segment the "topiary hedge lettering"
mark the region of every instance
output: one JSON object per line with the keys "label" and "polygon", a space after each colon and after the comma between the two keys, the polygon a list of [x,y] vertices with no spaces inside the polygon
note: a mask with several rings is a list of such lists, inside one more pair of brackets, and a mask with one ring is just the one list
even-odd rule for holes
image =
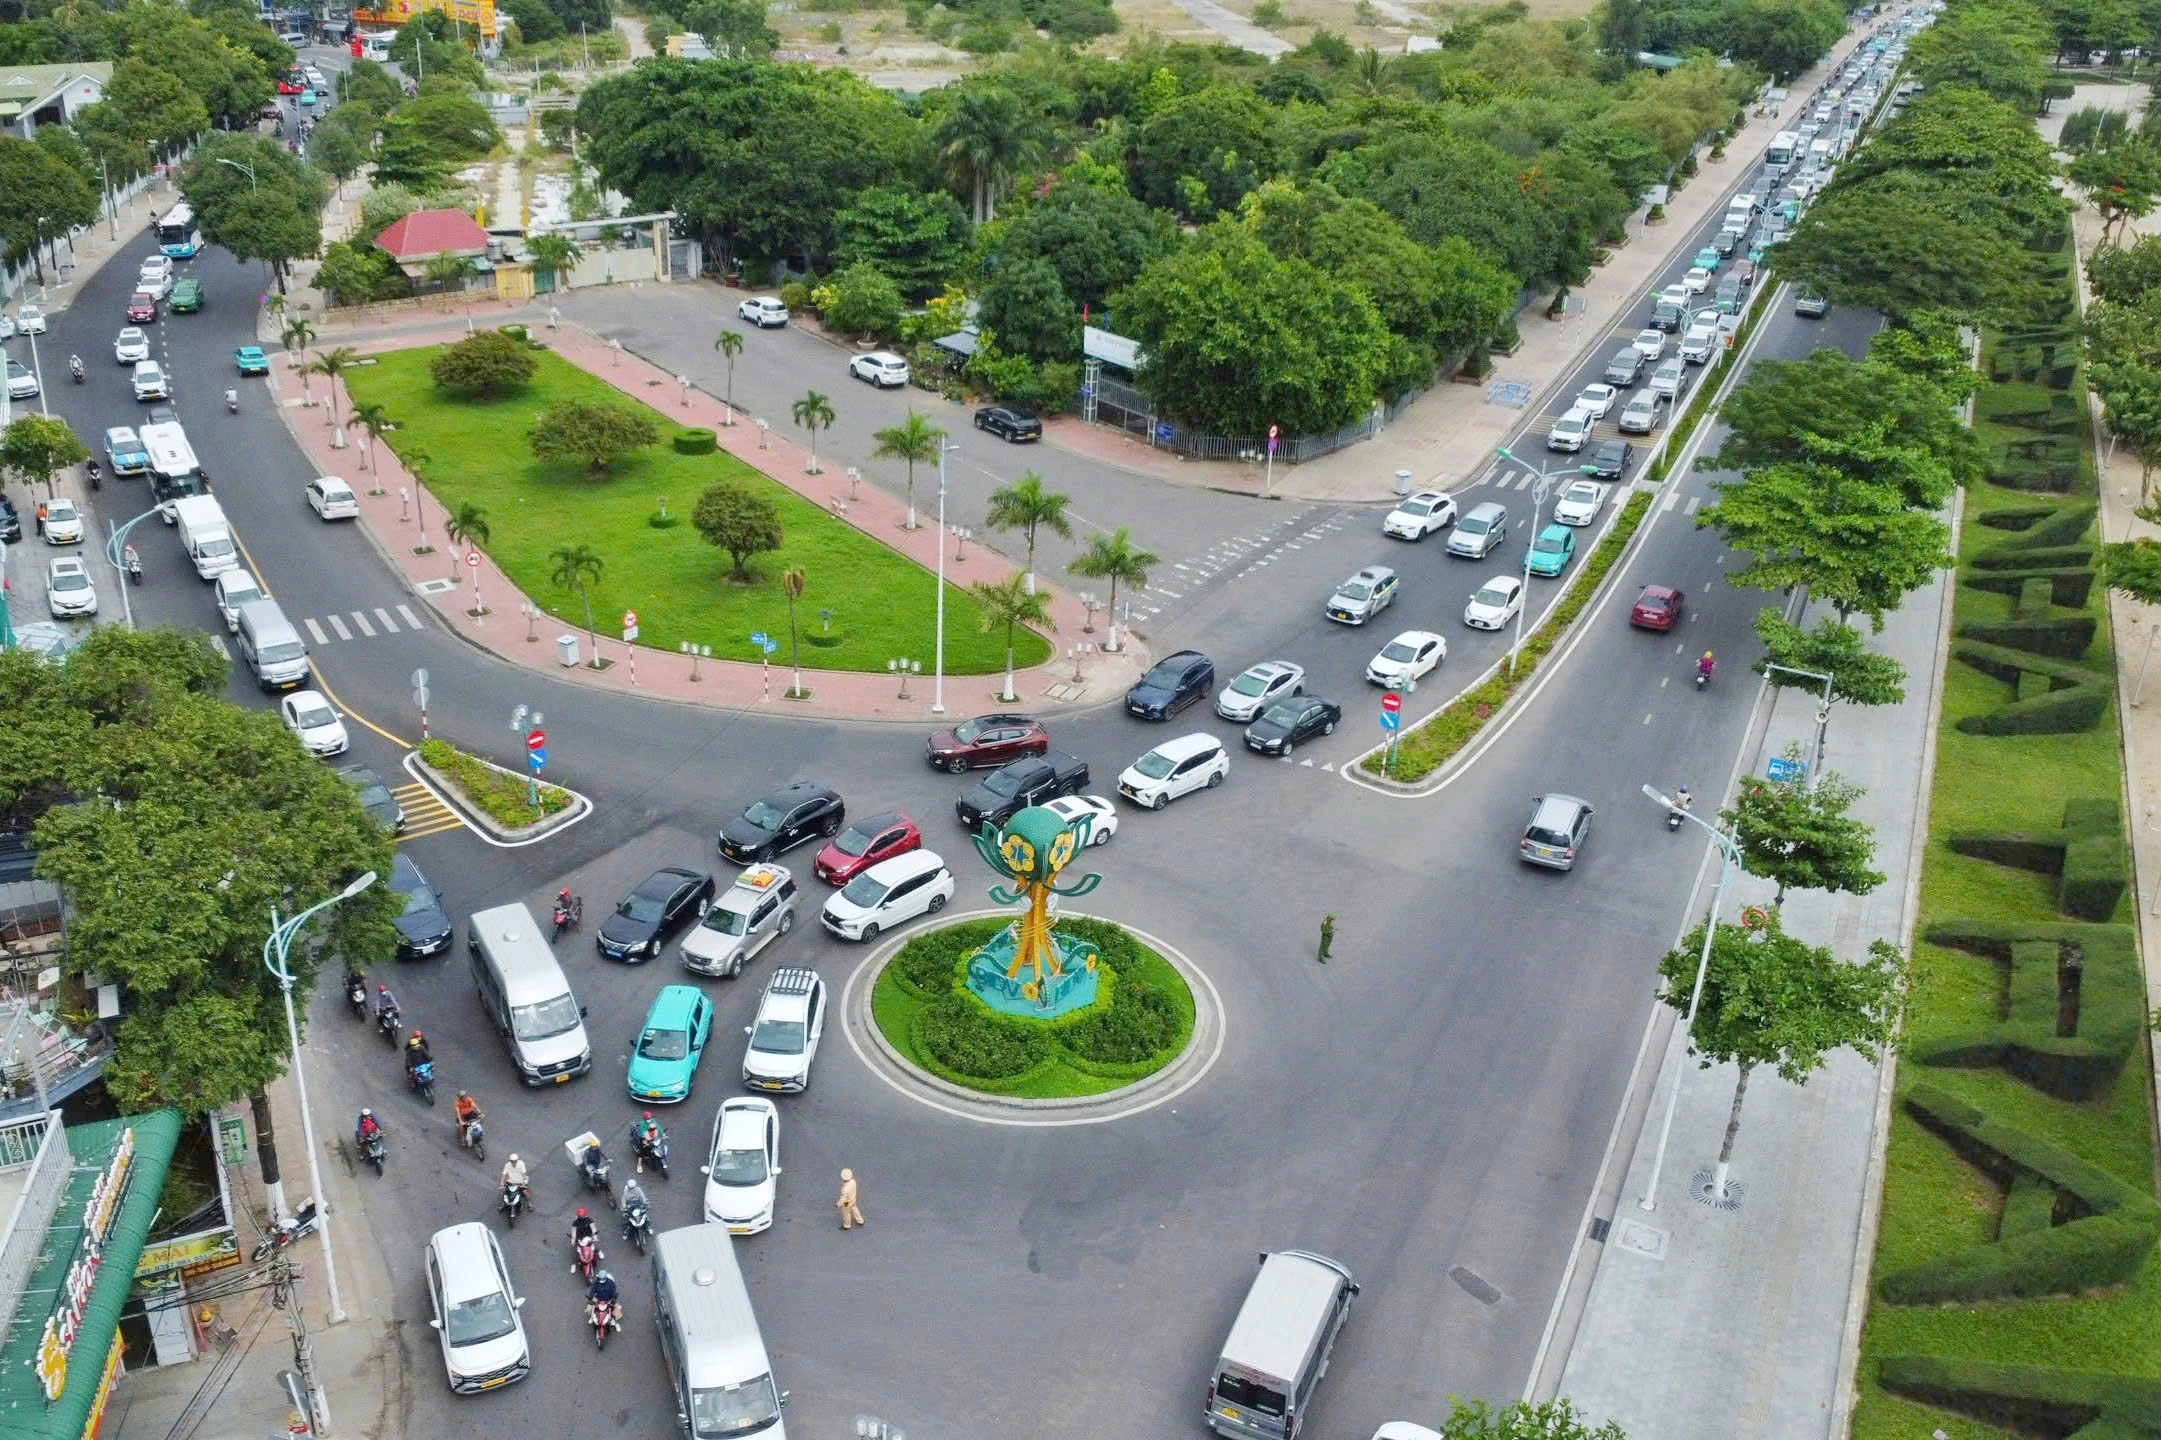
{"label": "topiary hedge lettering", "polygon": [[[1977,735],[2028,735],[2070,733],[2091,730],[2101,723],[2113,695],[2112,677],[2063,661],[2052,660],[2003,646],[1964,639],[1953,646],[1955,658],[2018,689],[2021,696],[1997,711],[1962,717],[1955,723],[1961,732]],[[2028,689],[2029,679],[2046,687]]]}
{"label": "topiary hedge lettering", "polygon": [[1877,1371],[1883,1387],[1914,1399],[1972,1413],[2021,1433],[2063,1435],[2069,1440],[2144,1440],[2161,1427],[2161,1380],[2131,1375],[1968,1360],[1932,1355],[1897,1354],[1884,1356]]}
{"label": "topiary hedge lettering", "polygon": [[[2122,1068],[2140,1046],[2146,1017],[2144,991],[2131,931],[2123,926],[2069,922],[1994,922],[1954,920],[1929,925],[1922,933],[1928,943],[1985,957],[2007,968],[2001,1020],[1996,1024],[1935,1034],[1912,1043],[1909,1053],[1915,1064],[1953,1068],[1999,1068],[2041,1092],[2067,1101],[2084,1102],[2112,1092]],[[1974,848],[1965,853],[1997,858]]]}

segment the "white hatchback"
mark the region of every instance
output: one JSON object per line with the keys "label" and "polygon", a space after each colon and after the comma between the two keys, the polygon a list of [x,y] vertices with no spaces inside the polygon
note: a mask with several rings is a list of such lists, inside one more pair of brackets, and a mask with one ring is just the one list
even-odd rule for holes
{"label": "white hatchback", "polygon": [[280,717],[310,753],[325,756],[341,754],[349,747],[349,738],[341,718],[320,693],[308,688],[286,695],[280,702]]}
{"label": "white hatchback", "polygon": [[738,316],[762,328],[785,326],[790,318],[790,312],[779,299],[769,296],[750,297],[738,303]]}
{"label": "white hatchback", "polygon": [[1446,659],[1446,640],[1439,635],[1431,632],[1413,630],[1404,632],[1388,642],[1366,667],[1365,678],[1371,683],[1391,686],[1411,682],[1428,673]]}
{"label": "white hatchback", "polygon": [[84,520],[72,499],[57,497],[47,502],[41,526],[43,539],[51,545],[68,545],[81,544],[84,538]]}
{"label": "white hatchback", "polygon": [[323,476],[309,482],[305,493],[308,503],[323,520],[357,519],[358,512],[357,498],[348,484],[336,476]]}
{"label": "white hatchback", "polygon": [[98,612],[98,597],[82,559],[72,556],[55,556],[49,563],[47,579],[49,613],[56,619],[83,616],[95,616]]}
{"label": "white hatchback", "polygon": [[1523,595],[1521,578],[1505,574],[1491,577],[1469,599],[1463,616],[1464,622],[1469,627],[1492,631],[1502,630],[1516,617],[1521,608]]}
{"label": "white hatchback", "polygon": [[42,306],[34,302],[24,302],[19,306],[15,319],[16,326],[19,332],[26,335],[47,334],[47,318]]}
{"label": "white hatchback", "polygon": [[943,909],[955,894],[956,879],[938,854],[920,848],[877,863],[848,882],[827,901],[820,918],[827,931],[844,940],[872,941],[885,929]]}
{"label": "white hatchback", "polygon": [[907,385],[911,377],[909,366],[903,358],[890,352],[873,352],[853,358],[849,366],[850,375],[880,388],[897,388]]}
{"label": "white hatchback", "polygon": [[137,327],[127,327],[119,331],[115,343],[114,350],[116,361],[122,364],[131,365],[151,358],[150,344],[144,331]]}
{"label": "white hatchback", "polygon": [[1219,785],[1228,773],[1228,753],[1215,737],[1201,732],[1172,739],[1149,751],[1124,770],[1118,782],[1118,792],[1134,803],[1150,809],[1161,809],[1172,800],[1194,791]]}
{"label": "white hatchback", "polygon": [[771,1228],[777,1201],[778,1153],[778,1107],[771,1101],[758,1097],[738,1096],[723,1101],[716,1116],[707,1163],[700,1168],[706,1179],[702,1206],[706,1222],[724,1226],[732,1236],[759,1233]]}

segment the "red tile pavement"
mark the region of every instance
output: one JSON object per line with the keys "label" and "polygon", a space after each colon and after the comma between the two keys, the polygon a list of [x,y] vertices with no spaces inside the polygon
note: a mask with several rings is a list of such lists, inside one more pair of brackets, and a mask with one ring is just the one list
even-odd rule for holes
{"label": "red tile pavement", "polygon": [[[555,634],[575,632],[587,661],[593,640],[574,623],[542,613],[544,625],[528,621],[520,608],[527,599],[483,552],[476,569],[458,564],[455,589],[419,590],[450,575],[454,561],[443,538],[445,509],[384,447],[355,442],[338,449],[319,384],[309,405],[288,364],[278,364],[268,381],[285,419],[318,473],[340,475],[358,492],[362,527],[454,633],[505,660],[604,689],[731,708],[763,708],[810,715],[914,722],[931,721],[934,680],[928,669],[910,683],[906,701],[890,675],[805,669],[808,701],[783,699],[791,677],[787,667],[702,659],[695,668],[683,654],[621,643],[619,630],[603,630],[597,645],[609,668],[563,667],[556,660]],[[788,436],[743,422],[729,427],[723,403],[692,387],[684,391],[662,370],[573,326],[536,327],[556,354],[641,401],[677,422],[714,428],[728,452],[929,570],[935,569],[940,535],[933,523],[907,530],[903,503],[872,486],[850,499],[844,473],[805,474],[808,452]],[[1101,618],[1091,627],[1076,597],[1039,581],[1050,594],[1060,658],[1015,674],[1016,695],[1042,713],[1094,705],[1117,698],[1148,663],[1146,648],[1128,640],[1119,654],[1104,652]],[[347,345],[365,355],[453,342],[468,333],[455,317],[413,317],[423,323],[324,332],[315,346]],[[948,677],[944,685],[947,716],[963,716],[992,705],[1001,690],[1002,675]],[[1006,578],[1014,567],[980,546],[964,553],[947,538],[946,573],[951,583]],[[533,315],[486,302],[472,308],[474,324]],[[1086,646],[1078,660],[1063,657],[1078,643]],[[474,616],[475,585],[486,614]],[[351,414],[350,396],[341,396],[341,416]]]}

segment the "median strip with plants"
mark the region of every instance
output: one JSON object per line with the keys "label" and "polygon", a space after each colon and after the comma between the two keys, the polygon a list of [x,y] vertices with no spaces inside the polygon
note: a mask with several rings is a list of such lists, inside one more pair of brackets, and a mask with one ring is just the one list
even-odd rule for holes
{"label": "median strip with plants", "polygon": [[1401,738],[1392,764],[1384,747],[1359,761],[1362,771],[1398,782],[1416,782],[1444,765],[1472,741],[1536,669],[1538,661],[1553,648],[1570,624],[1594,598],[1648,512],[1655,496],[1647,491],[1631,494],[1614,524],[1589,555],[1571,588],[1523,645],[1512,668],[1505,664],[1481,683],[1463,692]]}
{"label": "median strip with plants", "polygon": [[[516,830],[536,824],[568,809],[574,803],[571,793],[553,785],[536,784],[460,750],[440,739],[429,739],[418,748],[420,762],[439,779],[457,791],[459,798],[503,827]],[[532,803],[536,790],[539,804]]]}

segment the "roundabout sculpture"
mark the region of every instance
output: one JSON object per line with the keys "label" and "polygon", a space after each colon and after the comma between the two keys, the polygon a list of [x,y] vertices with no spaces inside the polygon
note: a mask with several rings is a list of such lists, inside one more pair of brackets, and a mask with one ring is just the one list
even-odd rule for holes
{"label": "roundabout sculpture", "polygon": [[968,990],[1000,1014],[1052,1020],[1092,1004],[1097,996],[1101,955],[1096,945],[1081,937],[1057,932],[1053,927],[1052,896],[1076,898],[1089,894],[1101,883],[1101,874],[1089,873],[1064,886],[1058,883],[1062,871],[1089,842],[1093,826],[1092,815],[1071,823],[1045,806],[1020,810],[1002,829],[985,824],[973,838],[979,856],[1012,886],[992,885],[989,898],[1004,906],[1026,901],[1026,910],[980,948],[969,960],[966,979]]}

